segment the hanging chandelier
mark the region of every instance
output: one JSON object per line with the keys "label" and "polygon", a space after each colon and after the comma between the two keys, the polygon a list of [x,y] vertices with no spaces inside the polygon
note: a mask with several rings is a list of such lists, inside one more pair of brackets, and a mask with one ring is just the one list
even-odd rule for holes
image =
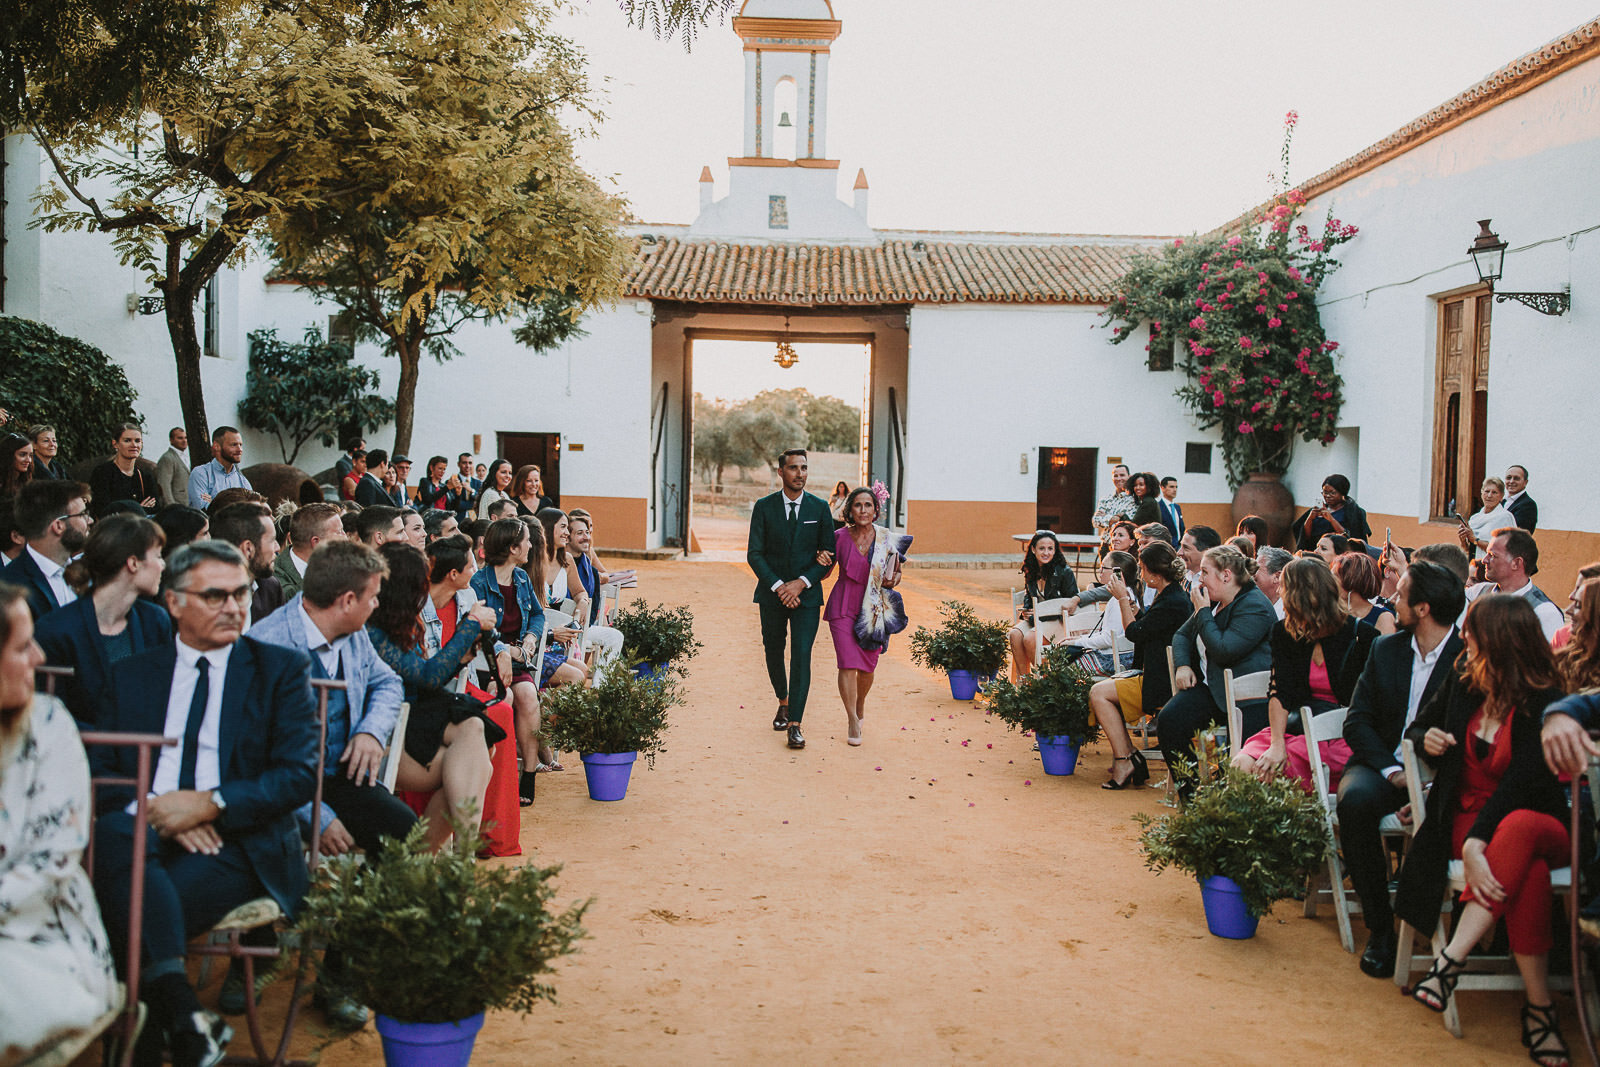
{"label": "hanging chandelier", "polygon": [[777,341],[776,352],[773,358],[774,362],[784,369],[789,369],[798,362],[798,355],[795,349],[788,339],[789,323],[789,318],[786,314],[784,336]]}

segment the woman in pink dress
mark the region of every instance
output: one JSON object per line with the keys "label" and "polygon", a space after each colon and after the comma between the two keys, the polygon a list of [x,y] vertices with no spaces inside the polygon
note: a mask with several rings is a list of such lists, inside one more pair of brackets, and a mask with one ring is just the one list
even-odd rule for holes
{"label": "woman in pink dress", "polygon": [[843,508],[846,524],[835,532],[835,552],[818,554],[824,565],[837,560],[840,574],[830,593],[823,616],[829,625],[839,670],[838,686],[848,719],[847,743],[853,747],[862,744],[861,724],[866,696],[871,689],[877,660],[890,635],[904,629],[905,618],[899,595],[892,590],[900,578],[900,562],[911,540],[910,535],[896,535],[875,524],[881,505],[873,490],[859,487],[848,495]]}

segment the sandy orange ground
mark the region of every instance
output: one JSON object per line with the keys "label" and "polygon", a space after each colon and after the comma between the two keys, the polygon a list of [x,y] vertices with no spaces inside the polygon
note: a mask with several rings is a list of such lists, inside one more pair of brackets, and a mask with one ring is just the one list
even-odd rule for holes
{"label": "sandy orange ground", "polygon": [[[583,952],[562,962],[554,980],[562,1001],[528,1016],[491,1015],[478,1041],[475,1064],[1106,1062],[1118,1061],[1347,1063],[1520,1062],[1515,993],[1463,993],[1466,1040],[1459,1041],[1390,983],[1366,978],[1340,947],[1331,915],[1308,921],[1295,903],[1281,904],[1252,941],[1230,942],[1207,935],[1195,882],[1173,871],[1158,877],[1142,868],[1131,813],[1161,811],[1159,790],[1117,793],[1099,789],[1110,759],[1104,745],[1086,749],[1077,776],[1046,779],[1028,740],[950,697],[943,679],[911,667],[904,638],[881,661],[861,749],[847,748],[825,627],[818,643],[805,751],[790,753],[769,726],[774,703],[764,674],[748,569],[732,563],[640,563],[641,590],[650,600],[691,604],[706,650],[693,662],[688,694],[654,772],[637,767],[626,801],[607,805],[587,800],[580,764],[541,778],[537,804],[524,819],[523,844],[540,863],[562,863],[558,901],[594,897]],[[903,592],[914,624],[932,620],[937,600],[961,597],[1003,616],[1011,577],[1007,572],[910,570]],[[372,1027],[322,1053],[326,1067],[381,1062]]]}

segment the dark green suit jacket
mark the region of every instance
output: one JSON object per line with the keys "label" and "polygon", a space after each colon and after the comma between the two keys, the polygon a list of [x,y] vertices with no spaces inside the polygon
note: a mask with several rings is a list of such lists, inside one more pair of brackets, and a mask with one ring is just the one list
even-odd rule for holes
{"label": "dark green suit jacket", "polygon": [[807,493],[801,494],[798,518],[792,537],[787,519],[786,499],[781,490],[757,500],[753,507],[747,549],[747,560],[758,579],[753,600],[758,603],[780,603],[772,585],[804,577],[811,584],[801,595],[801,606],[821,607],[823,601],[821,582],[828,570],[816,562],[818,551],[833,552],[835,546],[834,527],[827,504],[817,496]]}

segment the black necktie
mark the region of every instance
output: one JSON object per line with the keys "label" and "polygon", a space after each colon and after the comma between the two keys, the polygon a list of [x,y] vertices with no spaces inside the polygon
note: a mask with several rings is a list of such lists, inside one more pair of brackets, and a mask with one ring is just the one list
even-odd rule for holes
{"label": "black necktie", "polygon": [[185,728],[178,784],[179,790],[193,790],[195,786],[195,775],[201,726],[204,719],[209,698],[208,660],[203,656],[198,659],[196,666],[198,674]]}
{"label": "black necktie", "polygon": [[789,510],[788,515],[788,522],[792,529],[797,523],[798,501],[790,501],[787,505]]}

